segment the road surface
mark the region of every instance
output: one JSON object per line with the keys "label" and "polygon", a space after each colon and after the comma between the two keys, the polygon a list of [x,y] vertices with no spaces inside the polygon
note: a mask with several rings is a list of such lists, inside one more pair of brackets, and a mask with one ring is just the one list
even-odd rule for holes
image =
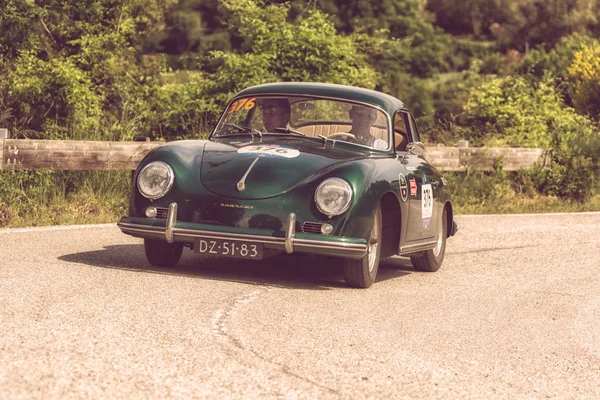
{"label": "road surface", "polygon": [[437,273],[416,273],[405,258],[384,260],[376,283],[367,290],[347,288],[337,268],[310,258],[279,259],[263,263],[231,260],[206,262],[187,250],[177,270],[154,268],[147,264],[141,240],[121,234],[116,225],[0,230],[0,399],[124,398],[307,399],[405,398],[410,399],[487,398],[600,399],[600,213],[488,216],[457,216],[460,232],[448,242],[445,263]]}

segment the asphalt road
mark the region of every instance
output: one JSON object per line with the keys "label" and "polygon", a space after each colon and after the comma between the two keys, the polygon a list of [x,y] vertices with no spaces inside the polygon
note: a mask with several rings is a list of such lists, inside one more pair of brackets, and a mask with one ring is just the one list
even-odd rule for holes
{"label": "asphalt road", "polygon": [[340,271],[317,260],[301,258],[265,262],[225,261],[204,262],[188,250],[177,270],[151,268],[145,260],[141,240],[124,235],[113,225],[79,227],[0,230],[0,399],[136,398],[262,398],[318,399],[393,398],[519,398],[600,399],[600,213],[513,216],[458,216],[460,232],[448,242],[445,263],[437,273],[415,273],[404,258],[385,260],[377,282],[368,290],[346,288]]}

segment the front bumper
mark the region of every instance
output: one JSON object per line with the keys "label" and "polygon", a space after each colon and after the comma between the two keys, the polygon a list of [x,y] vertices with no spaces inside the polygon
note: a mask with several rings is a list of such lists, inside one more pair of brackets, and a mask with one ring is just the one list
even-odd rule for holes
{"label": "front bumper", "polygon": [[177,242],[189,243],[193,244],[196,239],[247,240],[263,243],[266,250],[286,251],[289,255],[295,252],[318,254],[357,259],[363,258],[367,253],[368,246],[366,239],[339,237],[333,237],[309,233],[295,232],[296,218],[294,212],[288,215],[285,233],[266,229],[251,229],[195,223],[177,221],[177,203],[170,203],[166,220],[161,219],[130,217],[123,217],[117,225],[123,233],[136,237],[161,240],[165,240],[170,243]]}

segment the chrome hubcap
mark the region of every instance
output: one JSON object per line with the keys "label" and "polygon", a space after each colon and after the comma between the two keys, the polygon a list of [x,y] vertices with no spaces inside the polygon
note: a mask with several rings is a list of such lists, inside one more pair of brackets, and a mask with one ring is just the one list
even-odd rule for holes
{"label": "chrome hubcap", "polygon": [[378,246],[379,246],[378,239],[379,223],[378,218],[375,218],[372,229],[369,242],[368,258],[369,268],[369,272],[372,272],[375,267],[376,258],[377,254]]}
{"label": "chrome hubcap", "polygon": [[440,220],[438,233],[436,246],[433,250],[433,253],[436,258],[440,255],[442,247],[443,239],[443,221]]}

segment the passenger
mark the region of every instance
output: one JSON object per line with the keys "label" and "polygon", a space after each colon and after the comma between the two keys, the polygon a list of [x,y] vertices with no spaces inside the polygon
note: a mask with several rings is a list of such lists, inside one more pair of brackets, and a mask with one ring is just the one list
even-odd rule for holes
{"label": "passenger", "polygon": [[349,133],[352,133],[357,139],[358,143],[380,149],[387,149],[388,145],[387,141],[382,139],[377,138],[371,134],[370,128],[375,122],[377,118],[377,110],[365,106],[353,105],[349,112],[349,117],[352,122],[352,127]]}

